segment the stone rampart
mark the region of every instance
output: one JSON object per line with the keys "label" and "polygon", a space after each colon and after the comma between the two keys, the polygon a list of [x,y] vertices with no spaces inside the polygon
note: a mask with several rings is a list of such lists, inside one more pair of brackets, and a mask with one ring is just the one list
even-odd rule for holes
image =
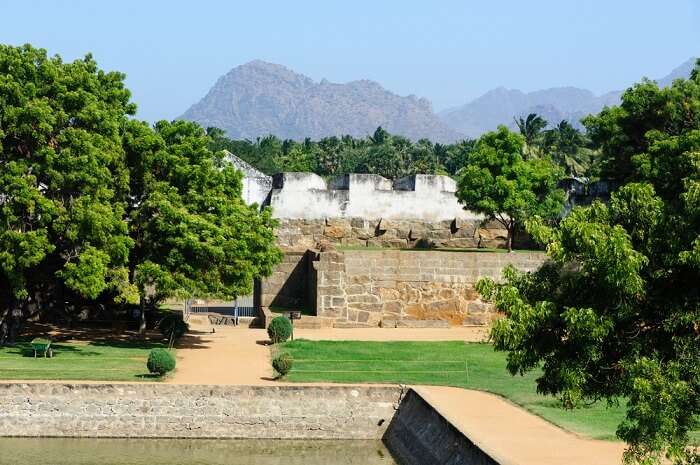
{"label": "stone rampart", "polygon": [[344,386],[236,386],[172,385],[154,383],[134,384],[113,384],[9,383],[0,385],[0,436],[111,437],[292,439],[381,439],[398,407],[403,391],[400,387]]}
{"label": "stone rampart", "polygon": [[450,248],[503,248],[506,244],[507,232],[500,224],[494,221],[484,223],[478,219],[455,219],[432,222],[413,219],[388,219],[382,218],[373,220],[355,218],[296,219],[279,219],[279,225],[276,231],[278,245],[284,250],[299,251],[317,247],[327,243],[349,247],[392,248],[396,249],[429,247]]}
{"label": "stone rampart", "polygon": [[320,317],[333,319],[339,324],[348,324],[360,326],[418,326],[427,321],[452,325],[487,325],[495,315],[492,307],[480,301],[474,287],[479,278],[486,277],[500,279],[504,266],[511,265],[523,271],[533,271],[545,261],[545,254],[540,252],[518,253],[429,251],[376,251],[349,250],[341,252],[320,252],[312,264],[314,268],[316,313]]}
{"label": "stone rampart", "polygon": [[455,197],[456,185],[454,180],[446,176],[416,175],[391,181],[380,176],[367,174],[349,174],[326,181],[313,173],[281,173],[274,176],[269,201],[273,214],[280,222],[277,232],[278,242],[282,248],[289,250],[304,250],[325,242],[353,246],[404,248],[428,245],[442,247],[504,247],[507,233],[498,222],[483,222],[483,217],[463,209]]}

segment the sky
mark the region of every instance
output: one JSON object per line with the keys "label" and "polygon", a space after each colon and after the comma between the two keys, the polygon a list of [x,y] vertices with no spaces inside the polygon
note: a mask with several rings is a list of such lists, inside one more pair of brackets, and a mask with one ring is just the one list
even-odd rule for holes
{"label": "sky", "polygon": [[278,63],[317,80],[324,78],[337,83],[366,78],[376,81],[394,93],[429,98],[436,111],[463,104],[497,86],[529,91],[558,86],[586,87],[598,94],[627,87],[644,76],[659,79],[692,56],[700,56],[700,0],[581,0],[575,1],[523,0],[376,0],[184,1],[174,0],[64,1],[0,0],[0,43],[16,45],[30,43],[70,61],[91,52],[103,69],[123,71],[139,109],[136,116],[149,121],[176,118],[203,96],[219,77],[238,65],[257,59]]}

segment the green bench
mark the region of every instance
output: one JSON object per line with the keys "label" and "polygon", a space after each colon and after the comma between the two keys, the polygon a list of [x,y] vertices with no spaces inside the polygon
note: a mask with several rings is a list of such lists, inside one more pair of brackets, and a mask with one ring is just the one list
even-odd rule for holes
{"label": "green bench", "polygon": [[44,357],[52,358],[53,352],[51,346],[51,340],[46,338],[36,338],[31,341],[31,345],[33,349],[35,359],[37,356],[37,354],[43,354]]}

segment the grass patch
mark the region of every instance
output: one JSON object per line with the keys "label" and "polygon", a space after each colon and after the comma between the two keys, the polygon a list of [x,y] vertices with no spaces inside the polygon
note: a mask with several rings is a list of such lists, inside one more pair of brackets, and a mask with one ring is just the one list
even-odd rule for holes
{"label": "grass patch", "polygon": [[494,351],[490,344],[466,343],[460,341],[428,342],[307,341],[302,339],[280,345],[278,350],[290,353],[294,359],[294,366],[285,379],[296,382],[388,383],[435,385],[445,385],[491,392],[502,396],[557,425],[571,431],[596,439],[614,440],[616,427],[624,417],[624,405],[609,407],[603,402],[574,410],[564,410],[556,399],[536,394],[535,380],[540,373],[530,373],[524,376],[511,376],[506,369],[505,354]]}
{"label": "grass patch", "polygon": [[53,358],[34,357],[30,339],[22,341],[11,347],[0,347],[0,380],[66,380],[115,381],[134,381],[153,380],[153,376],[149,374],[146,365],[149,351],[153,348],[160,347],[166,348],[166,344],[144,342],[110,341],[88,342],[64,342],[52,344]]}

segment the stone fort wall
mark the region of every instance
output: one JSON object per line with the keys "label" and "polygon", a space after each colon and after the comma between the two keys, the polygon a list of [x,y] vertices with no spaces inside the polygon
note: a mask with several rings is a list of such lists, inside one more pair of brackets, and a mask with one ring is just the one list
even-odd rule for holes
{"label": "stone fort wall", "polygon": [[337,327],[412,326],[486,325],[496,316],[494,309],[480,300],[474,284],[482,277],[500,278],[504,267],[510,265],[524,271],[536,270],[546,258],[543,252],[520,253],[405,250],[357,250],[296,253],[288,253],[270,278],[263,280],[259,288],[262,306],[303,307]]}
{"label": "stone fort wall", "polygon": [[[464,209],[456,197],[456,182],[448,176],[418,175],[392,180],[370,174],[349,174],[327,180],[313,173],[279,173],[269,178],[230,154],[229,158],[244,172],[244,193],[248,202],[271,207],[278,224],[275,233],[285,256],[271,276],[256,284],[255,300],[258,307],[308,308],[337,326],[370,326],[487,324],[493,316],[492,310],[479,301],[473,286],[481,276],[499,276],[503,267],[509,263],[528,271],[543,261],[542,254],[481,254],[429,251],[406,253],[390,249],[416,249],[503,248],[506,244],[507,232],[499,223]],[[318,250],[333,250],[335,245],[346,247],[344,252],[318,252]],[[521,247],[525,243],[516,236],[515,247]],[[388,252],[373,252],[378,248]]]}
{"label": "stone fort wall", "polygon": [[273,216],[279,220],[277,231],[278,243],[283,249],[302,251],[326,243],[346,246],[404,248],[431,246],[449,248],[504,247],[507,233],[498,222],[483,222],[483,217],[463,209],[456,199],[456,182],[447,176],[417,175],[391,181],[380,176],[367,174],[349,174],[326,181],[314,173],[282,173],[274,176],[268,204],[273,209]]}
{"label": "stone fort wall", "polygon": [[359,251],[321,253],[314,265],[316,285],[316,315],[360,326],[415,326],[423,322],[431,322],[435,325],[484,325],[489,323],[496,314],[492,306],[481,302],[475,288],[476,282],[483,277],[500,278],[504,267],[511,265],[523,271],[532,271],[539,267],[544,260],[544,254],[537,252],[525,253],[462,252],[427,251]]}

